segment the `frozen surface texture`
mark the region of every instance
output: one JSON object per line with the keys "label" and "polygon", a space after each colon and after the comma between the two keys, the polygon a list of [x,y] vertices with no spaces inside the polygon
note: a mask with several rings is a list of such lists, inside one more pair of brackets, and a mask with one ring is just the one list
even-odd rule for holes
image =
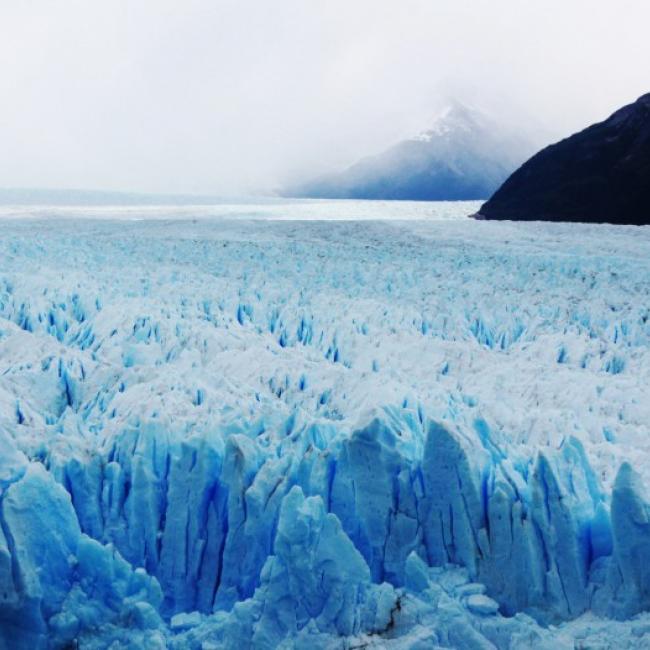
{"label": "frozen surface texture", "polygon": [[0,648],[109,648],[496,648],[650,647],[650,503],[645,488],[650,472],[650,230],[624,227],[447,220],[401,222],[190,220],[129,221],[4,219],[0,239]]}

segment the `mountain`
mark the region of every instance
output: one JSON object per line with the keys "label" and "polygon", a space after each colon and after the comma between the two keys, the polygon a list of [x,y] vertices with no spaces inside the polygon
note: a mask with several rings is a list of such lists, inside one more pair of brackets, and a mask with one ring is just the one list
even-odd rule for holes
{"label": "mountain", "polygon": [[534,146],[523,137],[503,127],[486,115],[456,102],[439,115],[430,129],[416,136],[398,143],[380,154],[363,159],[342,172],[321,177],[311,181],[286,188],[281,194],[288,197],[423,200],[460,200],[480,199],[491,195],[510,173],[534,151]]}
{"label": "mountain", "polygon": [[540,151],[514,173],[481,209],[478,216],[485,219],[540,220],[579,222],[605,222],[619,224],[650,224],[650,93],[640,97],[637,101],[618,110],[609,118]]}

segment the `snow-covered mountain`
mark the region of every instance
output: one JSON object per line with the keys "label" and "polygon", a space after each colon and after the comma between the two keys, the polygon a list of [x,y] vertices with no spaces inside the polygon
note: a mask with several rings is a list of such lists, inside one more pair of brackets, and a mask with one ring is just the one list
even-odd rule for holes
{"label": "snow-covered mountain", "polygon": [[488,197],[523,161],[535,151],[535,146],[524,136],[480,111],[454,101],[438,115],[429,129],[411,138],[400,142],[379,154],[365,158],[343,171],[285,188],[284,196],[321,198],[395,199],[404,200],[470,200]]}

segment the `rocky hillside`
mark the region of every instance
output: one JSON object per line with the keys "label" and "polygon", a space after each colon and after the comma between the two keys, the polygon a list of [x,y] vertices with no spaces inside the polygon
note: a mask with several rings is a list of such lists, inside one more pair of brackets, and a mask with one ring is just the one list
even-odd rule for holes
{"label": "rocky hillside", "polygon": [[650,224],[650,93],[617,111],[606,120],[540,151],[514,173],[481,209],[479,215],[487,219],[568,221],[573,222],[604,222],[618,224]]}

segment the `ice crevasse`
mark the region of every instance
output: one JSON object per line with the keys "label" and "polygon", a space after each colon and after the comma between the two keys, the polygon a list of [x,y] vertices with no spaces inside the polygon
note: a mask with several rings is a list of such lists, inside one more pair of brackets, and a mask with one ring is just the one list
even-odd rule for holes
{"label": "ice crevasse", "polygon": [[[554,444],[518,444],[510,419],[454,377],[454,365],[510,371],[531,346],[556,341],[559,318],[541,318],[543,304],[505,326],[502,338],[489,327],[490,315],[438,322],[434,319],[386,318],[376,304],[366,303],[364,324],[356,312],[331,314],[331,301],[301,289],[288,296],[276,292],[272,274],[263,268],[264,283],[246,279],[253,297],[202,282],[198,290],[219,295],[212,304],[186,288],[175,263],[153,270],[153,258],[168,255],[173,244],[157,235],[138,277],[120,280],[110,295],[96,278],[71,292],[68,277],[41,287],[19,269],[30,249],[13,251],[0,309],[0,648],[162,648],[391,647],[544,648],[573,647],[577,639],[636,648],[650,641],[650,504],[635,463],[617,458],[612,477],[603,474],[589,432],[565,430]],[[581,313],[582,324],[568,330],[549,363],[598,383],[631,381],[624,365],[614,372],[607,359],[645,360],[645,320],[619,328],[616,341],[599,334],[592,314]],[[376,352],[376,340],[412,345],[439,361],[424,394]],[[294,243],[274,240],[261,254],[244,225],[225,239],[236,251],[208,250],[206,265],[234,261],[252,246],[254,265],[277,265],[263,256]],[[64,232],[48,239],[53,266],[69,244]],[[315,278],[310,261],[294,254],[295,277]],[[578,259],[578,267],[596,264],[596,280],[610,272],[591,256]],[[339,289],[358,269],[339,277],[332,271],[326,285]],[[503,259],[515,267],[528,264],[524,254]],[[474,262],[489,268],[492,260],[483,250]],[[349,286],[365,286],[374,280],[361,276]],[[405,293],[418,290],[402,277]],[[590,371],[591,346],[599,346]],[[627,435],[624,421],[614,435]]]}

